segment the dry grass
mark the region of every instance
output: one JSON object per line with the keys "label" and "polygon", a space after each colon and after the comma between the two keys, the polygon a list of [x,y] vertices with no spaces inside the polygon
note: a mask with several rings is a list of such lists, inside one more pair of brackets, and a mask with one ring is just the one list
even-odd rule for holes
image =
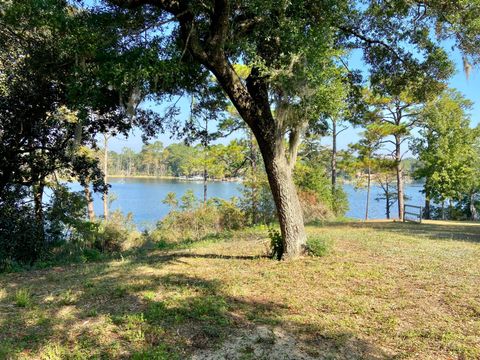
{"label": "dry grass", "polygon": [[[69,266],[25,273],[0,275],[0,358],[59,359],[123,358],[146,359],[222,358],[225,348],[238,359],[306,358],[347,359],[399,358],[422,359],[480,358],[480,226],[458,224],[344,223],[308,228],[309,233],[334,241],[333,250],[323,258],[306,258],[293,262],[278,262],[264,258],[266,233],[262,231],[250,231],[234,234],[231,239],[205,241],[189,249],[164,251],[154,250],[119,261]],[[15,294],[22,289],[29,289],[31,304],[21,308],[15,304]]]}

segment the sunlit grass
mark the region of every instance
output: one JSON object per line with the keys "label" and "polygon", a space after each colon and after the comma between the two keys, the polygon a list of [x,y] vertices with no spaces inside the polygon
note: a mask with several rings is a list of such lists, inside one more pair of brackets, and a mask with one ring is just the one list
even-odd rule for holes
{"label": "sunlit grass", "polygon": [[[320,257],[308,257],[292,262],[277,262],[265,257],[268,238],[265,229],[249,230],[192,244],[165,245],[118,260],[84,264],[0,276],[0,358],[27,359],[103,358],[114,359],[183,359],[195,354],[219,354],[230,349],[238,359],[275,357],[276,351],[318,358],[381,358],[442,359],[456,358],[475,359],[480,357],[480,227],[468,224],[333,223],[307,229],[310,239],[318,239]],[[323,244],[328,244],[328,251],[324,251]]]}

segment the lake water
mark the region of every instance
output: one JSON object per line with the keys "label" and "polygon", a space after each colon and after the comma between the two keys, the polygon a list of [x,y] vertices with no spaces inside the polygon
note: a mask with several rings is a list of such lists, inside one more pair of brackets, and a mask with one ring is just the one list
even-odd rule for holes
{"label": "lake water", "polygon": [[[117,178],[112,178],[108,180],[111,185],[110,192],[116,197],[111,206],[111,210],[118,209],[125,213],[133,212],[135,223],[141,228],[149,228],[168,213],[169,207],[161,202],[169,192],[175,192],[179,199],[188,189],[192,189],[198,198],[203,199],[203,183],[201,182],[161,179]],[[346,215],[348,217],[362,219],[365,211],[366,189],[355,189],[352,185],[346,184],[344,188],[348,196],[350,208]],[[226,199],[241,195],[241,183],[231,182],[208,182],[208,197],[216,197]],[[372,187],[369,215],[370,219],[378,219],[385,218],[385,202],[375,200],[381,193],[381,189],[377,187]],[[409,199],[406,203],[420,206],[424,204],[424,197],[421,193],[422,186],[414,183],[406,186],[405,192]],[[101,194],[94,194],[94,206],[97,215],[101,215],[103,211]],[[396,203],[392,210],[392,218],[397,215]],[[73,190],[81,190],[79,184],[73,184]]]}

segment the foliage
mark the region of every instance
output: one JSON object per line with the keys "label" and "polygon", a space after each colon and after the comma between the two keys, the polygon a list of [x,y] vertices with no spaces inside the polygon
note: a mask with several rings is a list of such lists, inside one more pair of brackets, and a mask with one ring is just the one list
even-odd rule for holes
{"label": "foliage", "polygon": [[478,129],[471,129],[468,112],[472,104],[456,91],[447,91],[428,103],[421,115],[421,137],[415,142],[413,149],[418,156],[420,163],[414,174],[417,179],[425,179],[424,190],[427,199],[439,203],[443,203],[448,200],[453,201],[460,201],[466,196],[477,193],[479,188],[478,181],[478,169],[479,153],[477,148],[479,135]]}
{"label": "foliage", "polygon": [[103,252],[110,253],[119,252],[126,249],[127,243],[130,241],[134,241],[139,235],[135,233],[132,221],[132,214],[128,214],[127,216],[123,216],[119,211],[111,213],[108,220],[101,222],[99,228],[94,237],[93,248]]}
{"label": "foliage", "polygon": [[[92,222],[86,219],[85,199],[78,193],[70,192],[64,185],[57,185],[51,190],[50,201],[45,207],[45,227],[42,234],[35,217],[33,209],[28,202],[24,203],[17,200],[18,192],[10,199],[5,199],[0,205],[0,272],[7,271],[15,271],[27,266],[43,267],[58,263],[97,261],[107,254],[117,253],[142,244],[142,239],[133,223],[131,214],[124,216],[118,211],[113,212],[108,221],[100,220]],[[27,192],[20,192],[26,196]]]}
{"label": "foliage", "polygon": [[343,187],[337,187],[333,190],[332,195],[333,196],[332,203],[332,209],[336,217],[339,218],[343,217],[349,209],[349,205],[348,196]]}
{"label": "foliage", "polygon": [[243,182],[242,193],[239,205],[246,215],[249,225],[266,224],[271,224],[277,220],[277,214],[275,205],[269,186],[265,172],[258,172],[254,174],[250,171],[247,177]]}
{"label": "foliage", "polygon": [[23,187],[14,187],[0,199],[0,271],[15,268],[15,262],[22,263],[31,264],[41,256],[45,249],[41,231],[35,219],[31,205],[17,199],[20,197],[27,196],[28,192]]}
{"label": "foliage", "polygon": [[316,161],[316,159],[302,159],[295,168],[294,178],[299,191],[299,195],[302,200],[302,206],[304,213],[305,222],[328,219],[334,217],[342,217],[348,209],[348,199],[342,187],[338,186],[332,190],[331,180],[326,170],[326,166]]}
{"label": "foliage", "polygon": [[271,259],[281,260],[281,259],[283,252],[283,246],[282,237],[280,231],[271,227],[269,228],[268,229],[268,233],[270,240],[270,251],[269,255]]}
{"label": "foliage", "polygon": [[[173,143],[164,149],[158,141],[144,146],[138,154],[128,147],[124,147],[120,153],[110,151],[108,157],[108,169],[110,175],[135,176],[169,176],[182,177],[203,176],[203,171],[207,169],[208,179],[216,179],[235,178],[245,174],[245,146],[241,140],[233,140],[226,144],[211,144],[206,148],[199,145],[194,146],[181,143]],[[101,163],[103,156],[98,155]]]}
{"label": "foliage", "polygon": [[246,217],[244,212],[239,206],[239,202],[237,198],[232,198],[230,202],[222,199],[212,198],[209,203],[216,207],[221,216],[219,224],[221,229],[232,230],[238,230],[244,228],[246,224]]}
{"label": "foliage", "polygon": [[178,204],[178,200],[175,192],[168,192],[166,196],[162,202],[163,203],[169,206],[170,206],[171,209],[174,210],[177,208]]}
{"label": "foliage", "polygon": [[80,241],[80,238],[85,236],[89,231],[93,230],[92,224],[85,220],[86,207],[87,205],[85,197],[81,192],[71,192],[66,185],[59,184],[55,184],[52,188],[51,200],[46,209],[46,225],[47,242],[53,243],[64,240],[69,241]]}
{"label": "foliage", "polygon": [[158,222],[156,229],[149,234],[149,239],[159,242],[165,241],[168,243],[186,241],[198,241],[209,235],[213,235],[243,228],[246,224],[246,218],[245,214],[238,206],[238,202],[235,198],[229,201],[214,198],[208,200],[206,204],[200,203],[192,191],[187,191],[181,199],[180,210],[173,209],[166,217]]}
{"label": "foliage", "polygon": [[14,297],[14,301],[16,306],[19,307],[29,307],[32,303],[32,297],[30,292],[28,289],[24,288],[25,289],[20,289],[15,292]]}
{"label": "foliage", "polygon": [[312,236],[308,238],[307,243],[307,253],[312,256],[318,257],[322,257],[326,255],[327,253],[331,251],[332,245],[332,241],[329,240],[324,237],[320,236]]}

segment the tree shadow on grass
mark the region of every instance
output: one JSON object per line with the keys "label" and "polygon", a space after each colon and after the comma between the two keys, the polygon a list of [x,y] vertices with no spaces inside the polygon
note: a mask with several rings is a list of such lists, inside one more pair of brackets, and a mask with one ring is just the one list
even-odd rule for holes
{"label": "tree shadow on grass", "polygon": [[[9,296],[0,299],[0,358],[15,358],[20,352],[28,357],[35,358],[41,354],[52,357],[85,359],[94,358],[123,359],[183,359],[201,352],[204,359],[220,354],[229,354],[235,359],[247,358],[248,353],[260,349],[266,357],[276,349],[284,352],[284,359],[311,358],[388,358],[389,354],[350,331],[341,330],[333,331],[320,328],[313,324],[281,319],[289,310],[285,304],[241,298],[229,295],[223,290],[226,285],[220,280],[208,280],[179,273],[164,273],[155,271],[189,256],[209,258],[251,260],[250,257],[232,257],[178,253],[166,255],[157,254],[148,259],[156,262],[155,268],[146,267],[144,257],[114,266],[95,264],[40,271],[22,275],[4,276],[0,281]],[[19,308],[14,305],[11,296],[19,288],[31,288],[32,305],[27,308]],[[261,336],[257,326],[264,326],[274,335],[273,329],[285,329],[289,336]],[[238,338],[246,339],[239,342]]]}
{"label": "tree shadow on grass", "polygon": [[334,225],[329,224],[328,227],[334,226],[360,228],[366,228],[408,236],[416,236],[429,239],[438,240],[450,240],[474,242],[480,242],[480,224],[466,224],[464,225],[456,223],[451,225],[447,223],[442,224],[428,223],[398,222],[363,222],[341,223]]}

